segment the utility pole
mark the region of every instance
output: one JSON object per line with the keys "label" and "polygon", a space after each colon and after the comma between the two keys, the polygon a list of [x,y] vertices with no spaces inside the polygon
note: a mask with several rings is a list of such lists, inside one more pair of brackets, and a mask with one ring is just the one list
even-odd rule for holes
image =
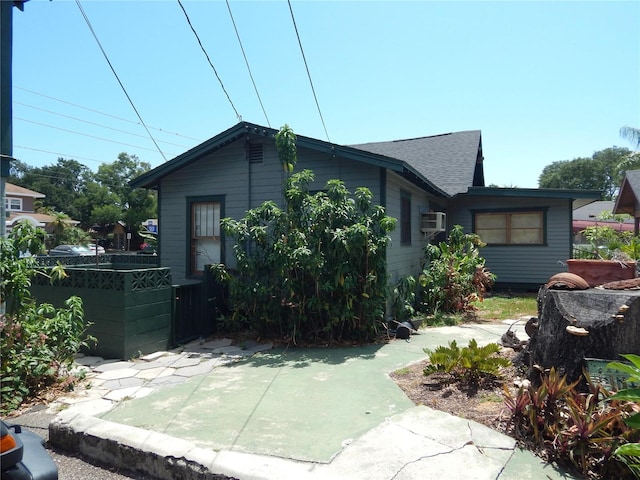
{"label": "utility pole", "polygon": [[0,0],[0,201],[0,237],[6,236],[6,179],[9,175],[10,163],[13,158],[12,125],[12,45],[13,39],[12,24],[13,6],[17,7],[22,11],[27,0],[16,0],[12,1]]}

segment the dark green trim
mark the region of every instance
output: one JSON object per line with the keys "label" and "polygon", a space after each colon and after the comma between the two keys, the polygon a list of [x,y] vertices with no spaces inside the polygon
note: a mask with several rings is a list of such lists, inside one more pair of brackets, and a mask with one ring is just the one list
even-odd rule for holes
{"label": "dark green trim", "polygon": [[566,258],[573,258],[573,242],[574,238],[573,231],[573,212],[572,203],[573,202],[569,201],[568,209],[569,215],[568,228],[569,232],[568,239],[568,253]]}
{"label": "dark green trim", "polygon": [[466,193],[455,195],[458,196],[484,196],[507,197],[553,198],[560,199],[590,199],[597,200],[601,198],[601,192],[596,190],[552,189],[511,188],[487,187],[470,187]]}
{"label": "dark green trim", "polygon": [[548,246],[547,235],[548,226],[547,215],[549,208],[548,206],[539,207],[531,206],[518,208],[500,208],[470,209],[469,211],[471,214],[472,232],[476,233],[476,214],[497,213],[518,213],[541,212],[543,213],[543,236],[542,243],[529,243],[525,244],[521,243],[487,243],[485,248],[492,247],[544,247]]}
{"label": "dark green trim", "polygon": [[[240,122],[234,126],[154,169],[136,178],[129,183],[132,188],[155,188],[162,178],[220,149],[241,138],[256,135],[271,138],[275,137],[277,130],[245,122]],[[405,162],[394,158],[363,151],[352,147],[342,146],[303,136],[296,135],[296,146],[328,154],[332,156],[359,162],[395,171],[413,183],[437,196],[449,198],[450,196],[436,186]]]}
{"label": "dark green trim", "polygon": [[162,188],[159,184],[156,193],[156,200],[157,210],[156,214],[158,221],[158,230],[156,234],[157,242],[157,255],[160,260],[160,265],[162,261],[162,256],[161,239],[160,235],[161,213],[162,209],[161,204],[161,194]]}
{"label": "dark green trim", "polygon": [[[185,242],[186,240],[186,262],[185,277],[199,279],[203,277],[203,275],[192,273],[191,256],[191,240],[192,218],[191,211],[193,203],[206,203],[204,202],[220,203],[220,219],[225,218],[225,203],[226,195],[211,195],[207,196],[186,196],[186,213],[187,225]],[[225,237],[224,232],[221,227],[220,232],[220,263],[225,263]]]}
{"label": "dark green trim", "polygon": [[387,209],[387,180],[386,169],[381,167],[379,170],[379,177],[380,199],[380,205],[386,209]]}
{"label": "dark green trim", "polygon": [[[412,246],[412,230],[413,226],[411,221],[412,217],[412,197],[411,193],[405,190],[400,189],[400,246]],[[404,225],[403,221],[405,220],[403,213],[404,214],[408,215],[407,222],[408,220],[408,240],[403,238],[404,230]],[[406,213],[403,208],[403,201],[408,199],[409,203],[409,209]]]}

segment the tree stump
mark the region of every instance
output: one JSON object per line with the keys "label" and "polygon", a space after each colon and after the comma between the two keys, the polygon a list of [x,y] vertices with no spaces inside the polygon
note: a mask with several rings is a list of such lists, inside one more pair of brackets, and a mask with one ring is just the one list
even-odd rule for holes
{"label": "tree stump", "polygon": [[538,293],[538,311],[537,328],[533,330],[526,352],[529,359],[530,370],[529,378],[534,382],[539,379],[539,371],[554,367],[570,381],[578,380],[583,372],[585,358],[595,358],[607,360],[621,360],[620,354],[640,354],[640,290],[609,290],[592,288],[585,290],[555,290],[542,286]]}

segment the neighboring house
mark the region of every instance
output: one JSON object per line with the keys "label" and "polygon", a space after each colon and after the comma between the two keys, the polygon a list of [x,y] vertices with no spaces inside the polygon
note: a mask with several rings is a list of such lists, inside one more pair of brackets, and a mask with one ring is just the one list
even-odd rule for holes
{"label": "neighboring house", "polygon": [[[571,226],[573,208],[597,199],[600,192],[584,191],[486,188],[484,179],[481,131],[466,131],[420,138],[345,146],[297,135],[298,160],[296,171],[312,169],[316,176],[311,191],[322,189],[328,179],[341,179],[352,193],[356,187],[365,186],[372,191],[375,202],[385,207],[387,214],[398,220],[387,255],[387,267],[391,282],[419,273],[426,242],[445,238],[446,230],[459,223],[468,232],[477,232],[489,245],[481,251],[489,267],[497,275],[500,286],[512,288],[536,288],[564,267],[558,263],[570,257],[572,249]],[[276,130],[246,122],[241,122],[179,156],[133,180],[130,186],[158,189],[159,254],[161,266],[170,266],[175,284],[187,284],[201,279],[205,264],[221,262],[234,267],[231,240],[226,239],[220,229],[220,219],[225,217],[240,218],[250,209],[270,199],[282,204],[282,187],[285,177],[275,146],[274,137]]]}
{"label": "neighboring house", "polygon": [[574,238],[574,244],[584,244],[589,243],[582,232],[588,227],[609,227],[618,231],[634,231],[634,221],[631,217],[623,222],[619,222],[611,218],[606,220],[606,215],[612,215],[616,203],[612,201],[597,201],[576,209],[573,213],[573,221],[572,225]]}
{"label": "neighboring house", "polygon": [[640,235],[640,170],[632,170],[626,172],[613,210],[614,214],[621,214],[625,213],[634,217],[634,235]]}
{"label": "neighboring house", "polygon": [[[5,193],[5,209],[7,213],[6,224],[7,233],[18,223],[26,220],[34,226],[42,228],[48,233],[52,233],[52,223],[56,219],[52,216],[47,214],[35,213],[34,208],[34,203],[36,199],[46,198],[44,194],[16,185],[7,182]],[[70,219],[66,221],[70,225],[76,225],[80,222]]]}

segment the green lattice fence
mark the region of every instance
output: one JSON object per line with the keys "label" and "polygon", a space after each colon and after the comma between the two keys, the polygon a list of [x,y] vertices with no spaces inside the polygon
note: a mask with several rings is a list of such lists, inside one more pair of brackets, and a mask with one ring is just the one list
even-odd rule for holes
{"label": "green lattice fence", "polygon": [[85,318],[89,324],[88,332],[98,339],[98,344],[88,352],[108,358],[128,359],[143,354],[166,349],[170,346],[172,325],[172,290],[170,268],[133,268],[133,263],[128,265],[128,269],[108,268],[112,265],[103,264],[98,267],[92,266],[66,266],[67,277],[53,286],[45,276],[35,276],[31,290],[37,301],[51,303],[59,307],[71,295],[82,297],[85,314]]}
{"label": "green lattice fence", "polygon": [[[628,381],[629,374],[608,367],[608,364],[613,360],[609,360],[594,358],[585,358],[584,360],[586,364],[587,370],[592,381],[601,385],[610,390],[618,390],[628,388],[639,388],[640,384]],[[618,360],[621,363],[631,365],[629,362]]]}

